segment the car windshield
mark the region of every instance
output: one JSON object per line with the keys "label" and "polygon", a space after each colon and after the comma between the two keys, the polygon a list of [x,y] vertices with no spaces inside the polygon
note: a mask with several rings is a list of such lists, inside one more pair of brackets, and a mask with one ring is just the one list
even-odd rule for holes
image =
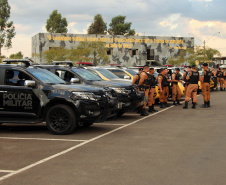
{"label": "car windshield", "polygon": [[133,76],[135,76],[137,73],[133,70],[129,69],[125,69],[125,71],[126,71],[132,75]]}
{"label": "car windshield", "polygon": [[91,72],[85,69],[79,68],[72,68],[73,71],[79,75],[79,76],[88,81],[101,81],[102,79]]}
{"label": "car windshield", "polygon": [[56,75],[49,71],[45,69],[29,68],[26,70],[29,72],[39,80],[44,83],[49,84],[65,84],[67,83]]}
{"label": "car windshield", "polygon": [[119,78],[119,77],[115,75],[115,74],[111,72],[106,69],[96,68],[96,70],[102,74],[104,76],[109,79],[112,79]]}
{"label": "car windshield", "polygon": [[128,76],[127,73],[120,69],[108,69],[108,70],[116,75],[120,78],[124,78],[124,76]]}

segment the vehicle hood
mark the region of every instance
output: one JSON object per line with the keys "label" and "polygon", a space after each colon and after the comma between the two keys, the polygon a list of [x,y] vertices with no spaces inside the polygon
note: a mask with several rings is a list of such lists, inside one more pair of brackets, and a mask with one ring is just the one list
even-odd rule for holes
{"label": "vehicle hood", "polygon": [[71,91],[87,92],[91,92],[106,91],[102,88],[98,87],[89,85],[80,84],[74,85],[70,85],[59,84],[51,86],[55,89],[62,90],[67,90],[73,92]]}
{"label": "vehicle hood", "polygon": [[131,82],[123,81],[119,80],[115,80],[107,81],[101,80],[103,81],[93,81],[93,84],[96,85],[103,87],[127,87],[131,86]]}

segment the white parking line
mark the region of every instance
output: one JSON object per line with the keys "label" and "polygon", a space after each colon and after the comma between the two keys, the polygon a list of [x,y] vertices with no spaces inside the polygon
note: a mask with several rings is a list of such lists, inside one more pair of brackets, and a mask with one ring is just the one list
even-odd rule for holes
{"label": "white parking line", "polygon": [[0,173],[10,173],[14,172],[14,170],[0,170]]}
{"label": "white parking line", "polygon": [[155,113],[132,122],[128,124],[124,125],[106,133],[93,138],[84,142],[74,146],[70,148],[58,153],[46,158],[35,163],[29,165],[16,171],[14,171],[4,176],[0,177],[0,181],[6,179],[10,177],[18,174],[34,167],[48,161],[60,156],[78,148],[89,143],[94,141],[103,137],[111,134],[117,131],[132,125],[136,123],[146,119],[160,113],[165,111],[169,109],[174,107],[175,106],[171,106],[167,108],[166,108]]}
{"label": "white parking line", "polygon": [[16,140],[35,140],[50,141],[63,141],[78,142],[84,142],[88,140],[77,140],[63,139],[56,139],[42,138],[26,138],[12,137],[0,137],[0,139],[7,139],[11,140],[9,139]]}

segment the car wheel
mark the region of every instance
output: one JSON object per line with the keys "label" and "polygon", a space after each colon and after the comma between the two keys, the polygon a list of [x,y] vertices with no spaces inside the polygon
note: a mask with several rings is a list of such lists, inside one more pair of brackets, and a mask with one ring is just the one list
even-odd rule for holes
{"label": "car wheel", "polygon": [[76,123],[76,117],[74,112],[69,106],[61,104],[51,107],[46,116],[46,124],[50,132],[57,135],[62,135],[71,133],[75,128],[77,124]]}

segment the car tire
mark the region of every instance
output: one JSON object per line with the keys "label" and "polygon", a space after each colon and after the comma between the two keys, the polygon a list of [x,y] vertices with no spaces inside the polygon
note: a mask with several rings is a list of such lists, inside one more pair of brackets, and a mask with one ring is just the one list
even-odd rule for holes
{"label": "car tire", "polygon": [[75,128],[77,126],[76,121],[76,116],[74,111],[68,106],[66,105],[61,104],[51,107],[47,113],[46,118],[46,124],[50,132],[56,135],[63,135],[70,134]]}

